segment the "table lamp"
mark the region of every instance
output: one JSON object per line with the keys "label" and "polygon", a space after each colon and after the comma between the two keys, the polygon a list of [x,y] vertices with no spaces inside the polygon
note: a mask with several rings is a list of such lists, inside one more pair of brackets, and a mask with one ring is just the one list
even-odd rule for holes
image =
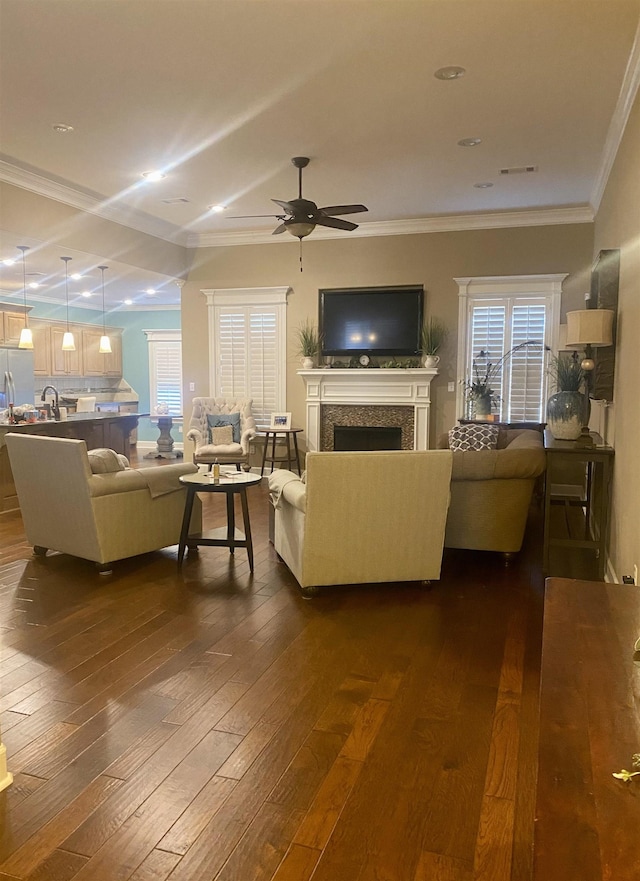
{"label": "table lamp", "polygon": [[585,437],[589,435],[588,425],[590,410],[590,396],[592,388],[592,380],[595,363],[592,356],[592,348],[612,346],[613,342],[612,334],[614,314],[613,310],[598,309],[575,310],[567,313],[567,336],[565,346],[569,348],[584,349],[585,356],[581,362],[581,366],[584,371],[586,396],[585,421],[582,432]]}

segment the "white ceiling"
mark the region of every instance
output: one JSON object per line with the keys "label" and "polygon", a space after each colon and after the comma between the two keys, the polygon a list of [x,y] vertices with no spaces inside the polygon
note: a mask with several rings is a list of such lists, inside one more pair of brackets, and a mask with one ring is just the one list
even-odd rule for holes
{"label": "white ceiling", "polygon": [[[303,182],[303,194],[321,206],[361,201],[370,211],[347,218],[361,224],[357,232],[314,231],[313,236],[337,236],[591,219],[597,206],[638,80],[640,0],[99,0],[0,0],[0,178],[189,246],[291,239],[286,235],[269,238],[277,219],[232,220],[231,215],[274,214],[273,198],[288,200],[297,196],[297,173],[289,161],[295,154],[312,157]],[[75,255],[90,266],[105,261],[111,266],[107,299],[114,304],[127,295],[142,305],[148,275],[116,262],[96,244],[94,255]],[[23,240],[3,216],[0,260],[18,244],[34,244],[41,271],[59,281],[50,296],[64,295],[59,246]],[[464,67],[467,74],[451,82],[434,78],[434,71],[449,64]],[[21,271],[2,269],[1,290],[21,289]],[[157,302],[178,302],[178,287],[168,281]],[[141,172],[161,168],[167,177],[155,185],[141,180]],[[499,169],[535,165],[536,173],[501,175]],[[470,136],[483,139],[477,147],[460,147],[456,142]],[[229,206],[222,216],[207,211],[212,203]],[[73,126],[71,134],[55,133],[58,122]]]}

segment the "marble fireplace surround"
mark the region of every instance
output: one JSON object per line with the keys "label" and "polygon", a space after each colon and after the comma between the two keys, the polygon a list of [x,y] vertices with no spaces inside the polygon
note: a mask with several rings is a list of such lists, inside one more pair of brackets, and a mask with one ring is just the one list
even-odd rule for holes
{"label": "marble fireplace surround", "polygon": [[437,369],[421,368],[381,368],[349,369],[319,368],[297,371],[306,386],[306,443],[308,451],[333,450],[333,425],[400,426],[402,430],[402,449],[427,450],[429,446],[430,383],[438,373]]}

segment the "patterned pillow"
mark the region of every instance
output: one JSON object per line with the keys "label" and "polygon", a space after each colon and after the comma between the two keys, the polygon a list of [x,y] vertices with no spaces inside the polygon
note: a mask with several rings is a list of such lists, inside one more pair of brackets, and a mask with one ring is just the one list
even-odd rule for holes
{"label": "patterned pillow", "polygon": [[207,419],[210,437],[210,443],[212,443],[211,436],[211,429],[215,427],[231,425],[233,429],[233,443],[240,443],[241,432],[240,427],[240,412],[233,412],[226,414],[208,414]]}
{"label": "patterned pillow", "polygon": [[448,432],[450,450],[456,451],[483,450],[493,450],[497,448],[497,444],[499,431],[499,426],[493,425],[480,424],[478,425],[461,425],[453,428]]}
{"label": "patterned pillow", "polygon": [[214,427],[210,428],[211,443],[215,445],[229,445],[233,443],[233,427],[230,425]]}

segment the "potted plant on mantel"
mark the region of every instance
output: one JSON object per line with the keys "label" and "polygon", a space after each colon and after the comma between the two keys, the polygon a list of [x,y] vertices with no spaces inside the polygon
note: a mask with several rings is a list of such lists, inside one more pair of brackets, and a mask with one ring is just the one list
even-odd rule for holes
{"label": "potted plant on mantel", "polygon": [[432,317],[423,325],[421,333],[421,346],[424,366],[428,368],[436,368],[441,358],[437,353],[445,341],[448,335],[448,329],[440,319]]}
{"label": "potted plant on mantel", "polygon": [[304,323],[295,328],[298,342],[298,355],[301,356],[301,362],[303,369],[312,369],[315,365],[314,360],[321,350],[321,338],[317,327],[307,319]]}

